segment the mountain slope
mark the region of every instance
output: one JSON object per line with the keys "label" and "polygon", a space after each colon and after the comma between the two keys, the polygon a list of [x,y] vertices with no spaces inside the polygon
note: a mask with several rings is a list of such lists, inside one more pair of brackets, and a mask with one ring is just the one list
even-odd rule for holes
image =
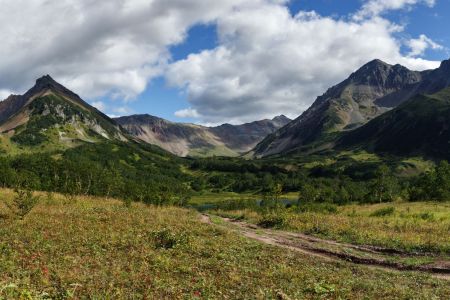
{"label": "mountain slope", "polygon": [[353,131],[345,133],[339,140],[337,144],[337,149],[351,149],[360,148],[374,152],[387,153],[399,155],[424,155],[430,157],[444,159],[450,159],[450,88],[447,88],[431,96],[425,95],[418,95],[400,105],[400,106],[371,121],[365,125]]}
{"label": "mountain slope", "polygon": [[184,199],[189,190],[189,184],[193,180],[190,175],[182,171],[185,161],[156,146],[139,143],[131,137],[113,120],[85,102],[78,96],[53,80],[50,76],[45,76],[37,80],[36,85],[22,96],[12,96],[0,103],[0,175],[1,185],[14,188],[20,186],[37,190],[59,192],[68,195],[101,195],[151,203],[162,201],[173,203]]}
{"label": "mountain slope", "polygon": [[266,136],[287,124],[290,120],[284,116],[277,117],[272,120],[264,120],[236,126],[234,125],[226,124],[216,127],[208,127],[192,124],[176,123],[152,116],[148,115],[134,115],[136,116],[123,117],[115,119],[129,134],[147,143],[157,145],[168,151],[180,156],[209,156],[213,155],[236,156],[251,149]]}
{"label": "mountain slope", "polygon": [[37,80],[35,86],[21,96],[13,95],[4,101],[0,102],[0,133],[19,147],[33,147],[38,146],[46,148],[64,148],[76,146],[84,142],[90,143],[102,140],[118,140],[125,141],[126,137],[121,128],[113,120],[85,102],[77,95],[64,87],[47,75]]}
{"label": "mountain slope", "polygon": [[[419,92],[435,92],[449,85],[448,74],[449,62],[443,62],[440,68],[433,71],[417,72],[411,71],[400,65],[389,65],[379,60],[374,60],[365,65],[354,73],[347,79],[341,83],[331,88],[323,95],[317,98],[313,105],[298,118],[268,137],[254,148],[254,155],[259,157],[288,152],[296,149],[306,151],[316,147],[329,147],[337,133],[357,128],[410,98]],[[326,144],[329,139],[330,144]]]}

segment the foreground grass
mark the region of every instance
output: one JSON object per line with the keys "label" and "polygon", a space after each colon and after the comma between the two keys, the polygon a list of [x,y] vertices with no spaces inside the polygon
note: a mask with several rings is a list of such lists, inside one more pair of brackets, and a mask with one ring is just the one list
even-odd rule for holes
{"label": "foreground grass", "polygon": [[[282,210],[276,213],[275,228],[295,231],[344,242],[381,246],[401,250],[417,252],[431,252],[450,256],[450,203],[422,202],[420,203],[395,203],[371,205],[348,205],[340,207],[334,212],[318,211],[299,212],[292,210]],[[214,211],[213,213],[228,217],[246,220],[256,224],[263,222],[267,218],[274,218],[273,214],[268,216],[251,210],[239,210],[235,211]]]}
{"label": "foreground grass", "polygon": [[[78,198],[70,202],[58,196],[48,197],[44,196],[37,207],[23,220],[6,219],[0,222],[0,298],[10,299],[71,298],[110,299],[227,299],[275,299],[282,293],[294,299],[413,299],[445,299],[450,293],[448,282],[435,279],[423,274],[389,272],[343,263],[326,262],[300,254],[268,246],[243,238],[232,232],[215,226],[201,223],[196,212],[178,208],[166,208],[148,207],[138,204],[126,209],[120,201],[100,199]],[[10,191],[0,190],[0,200],[13,197]],[[1,206],[2,214],[7,214],[5,207]]]}

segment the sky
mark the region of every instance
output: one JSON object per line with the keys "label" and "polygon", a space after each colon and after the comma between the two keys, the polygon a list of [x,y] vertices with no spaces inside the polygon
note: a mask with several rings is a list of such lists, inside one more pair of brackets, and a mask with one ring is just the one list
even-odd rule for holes
{"label": "sky", "polygon": [[118,116],[147,113],[174,121],[214,125],[224,123],[237,124],[284,114],[292,118],[297,117],[330,87],[347,78],[351,73],[370,60],[377,58],[392,64],[399,63],[413,70],[424,70],[438,67],[441,60],[450,58],[450,0],[225,0],[112,0],[106,1],[84,0],[0,0],[0,40],[0,99],[27,91],[40,76],[47,74],[77,93],[84,99],[110,116]]}

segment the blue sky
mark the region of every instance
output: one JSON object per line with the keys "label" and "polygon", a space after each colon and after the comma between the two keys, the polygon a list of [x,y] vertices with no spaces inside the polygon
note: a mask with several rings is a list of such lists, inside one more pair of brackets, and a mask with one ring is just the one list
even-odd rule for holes
{"label": "blue sky", "polygon": [[377,58],[393,64],[400,63],[411,69],[421,70],[439,67],[439,62],[450,57],[450,37],[447,32],[450,27],[450,0],[238,0],[216,1],[194,0],[113,0],[97,2],[93,5],[91,0],[75,0],[59,1],[49,6],[47,0],[11,1],[0,10],[3,25],[0,29],[0,98],[4,100],[10,93],[24,93],[38,77],[48,74],[109,115],[116,116],[147,113],[174,121],[191,122],[205,124],[242,123],[283,114],[295,118],[310,106],[317,97],[368,61]]}
{"label": "blue sky", "polygon": [[[410,9],[389,12],[382,16],[394,22],[405,26],[405,31],[398,34],[399,39],[409,39],[424,34],[442,46],[450,48],[450,38],[448,34],[448,28],[450,28],[450,1],[444,0],[439,1],[431,8],[424,5],[419,5]],[[163,77],[159,77],[151,82],[145,91],[134,100],[128,103],[129,113],[147,113],[165,118],[173,121],[194,122],[199,120],[192,118],[180,118],[175,116],[174,112],[190,107],[186,94],[178,88],[169,87]],[[355,0],[294,0],[288,5],[292,15],[302,11],[314,11],[323,16],[330,16],[336,19],[346,18],[361,7],[361,1]],[[170,50],[173,60],[185,59],[190,53],[197,53],[206,49],[212,49],[217,46],[217,34],[215,24],[208,25],[198,25],[191,28],[185,41],[178,45],[171,47]],[[447,50],[436,51],[428,50],[423,57],[430,60],[440,60],[447,59],[449,55]]]}

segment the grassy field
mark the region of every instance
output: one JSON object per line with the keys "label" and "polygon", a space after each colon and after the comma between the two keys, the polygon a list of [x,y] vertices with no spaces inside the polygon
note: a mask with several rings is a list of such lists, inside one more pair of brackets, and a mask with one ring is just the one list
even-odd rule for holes
{"label": "grassy field", "polygon": [[450,203],[426,202],[414,203],[401,202],[397,203],[370,205],[357,205],[312,207],[309,211],[298,212],[293,210],[285,209],[277,213],[275,218],[272,214],[266,214],[252,210],[214,211],[213,214],[239,219],[243,219],[256,224],[261,223],[268,219],[275,219],[274,223],[275,228],[299,232],[343,242],[380,246],[414,252],[432,252],[450,256]]}
{"label": "grassy field", "polygon": [[[0,299],[183,299],[289,299],[365,299],[446,299],[450,292],[448,281],[434,279],[425,274],[392,272],[354,265],[349,263],[327,262],[316,258],[251,241],[221,227],[201,223],[197,211],[171,207],[161,208],[134,204],[128,209],[121,201],[83,197],[69,199],[56,195],[42,195],[39,203],[23,220],[8,218],[9,212],[5,205],[0,205],[0,211],[4,218],[0,220]],[[0,190],[0,202],[11,201],[15,194],[8,190]]]}

